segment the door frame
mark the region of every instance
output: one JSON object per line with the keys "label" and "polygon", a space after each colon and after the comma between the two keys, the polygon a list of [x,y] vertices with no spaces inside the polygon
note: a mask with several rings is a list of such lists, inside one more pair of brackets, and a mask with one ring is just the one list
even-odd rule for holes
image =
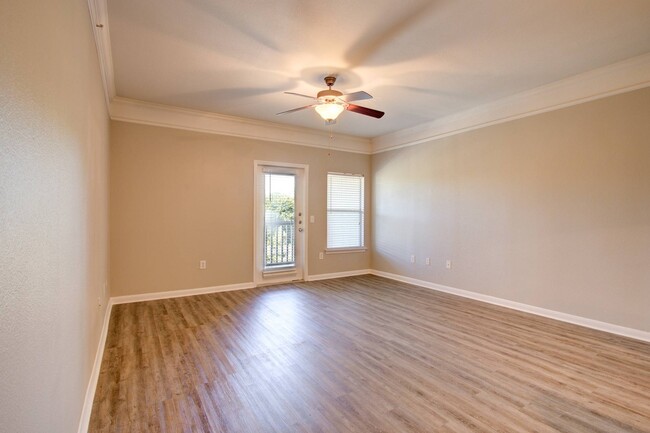
{"label": "door frame", "polygon": [[280,272],[276,278],[264,278],[262,274],[263,272],[263,218],[259,218],[262,211],[260,207],[260,195],[264,193],[263,186],[259,175],[265,167],[292,169],[297,169],[302,170],[302,186],[300,196],[303,206],[303,217],[302,248],[297,249],[296,259],[300,258],[302,265],[302,279],[306,281],[308,274],[308,208],[309,164],[303,164],[273,161],[254,160],[253,180],[254,184],[253,229],[254,238],[253,249],[253,280],[256,286],[272,284],[292,281],[295,279],[287,278],[283,279]]}

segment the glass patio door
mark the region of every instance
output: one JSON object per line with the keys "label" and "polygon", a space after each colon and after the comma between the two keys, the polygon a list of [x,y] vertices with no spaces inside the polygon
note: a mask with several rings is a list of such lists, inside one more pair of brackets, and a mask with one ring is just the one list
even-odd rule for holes
{"label": "glass patio door", "polygon": [[301,167],[278,165],[256,162],[256,183],[257,187],[255,209],[256,255],[255,283],[262,284],[299,280],[303,279],[304,274],[305,222],[304,198],[305,192],[304,185],[305,169]]}
{"label": "glass patio door", "polygon": [[264,246],[263,250],[264,260],[264,271],[269,271],[293,268],[296,263],[296,240],[297,224],[295,203],[296,199],[296,174],[264,172]]}

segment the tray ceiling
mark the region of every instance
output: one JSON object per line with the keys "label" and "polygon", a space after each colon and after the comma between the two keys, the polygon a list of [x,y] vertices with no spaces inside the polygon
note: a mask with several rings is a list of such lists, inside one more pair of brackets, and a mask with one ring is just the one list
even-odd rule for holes
{"label": "tray ceiling", "polygon": [[328,73],[339,76],[335,88],[347,92],[365,90],[375,98],[359,104],[387,112],[383,119],[374,119],[348,112],[342,114],[333,131],[363,137],[375,137],[431,121],[552,82],[650,52],[650,0],[556,0],[534,1],[509,0],[371,1],[240,0],[236,1],[210,0],[108,0],[108,13],[116,95],[120,97],[314,129],[328,129],[312,109],[277,117],[275,113],[304,105],[308,100],[282,93],[286,91],[313,94],[326,87],[322,80]]}

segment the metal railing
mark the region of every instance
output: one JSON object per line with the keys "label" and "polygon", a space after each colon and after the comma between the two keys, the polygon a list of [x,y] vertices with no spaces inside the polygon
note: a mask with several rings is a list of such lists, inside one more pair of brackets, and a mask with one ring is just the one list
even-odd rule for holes
{"label": "metal railing", "polygon": [[285,265],[291,265],[295,264],[295,226],[294,221],[266,221],[264,238],[265,246],[265,267]]}

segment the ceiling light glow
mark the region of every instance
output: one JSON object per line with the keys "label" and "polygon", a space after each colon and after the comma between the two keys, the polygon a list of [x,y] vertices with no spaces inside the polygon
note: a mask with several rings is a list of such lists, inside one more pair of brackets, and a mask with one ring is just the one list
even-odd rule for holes
{"label": "ceiling light glow", "polygon": [[333,121],[343,112],[345,108],[342,104],[335,102],[328,102],[315,106],[315,111],[326,121]]}

